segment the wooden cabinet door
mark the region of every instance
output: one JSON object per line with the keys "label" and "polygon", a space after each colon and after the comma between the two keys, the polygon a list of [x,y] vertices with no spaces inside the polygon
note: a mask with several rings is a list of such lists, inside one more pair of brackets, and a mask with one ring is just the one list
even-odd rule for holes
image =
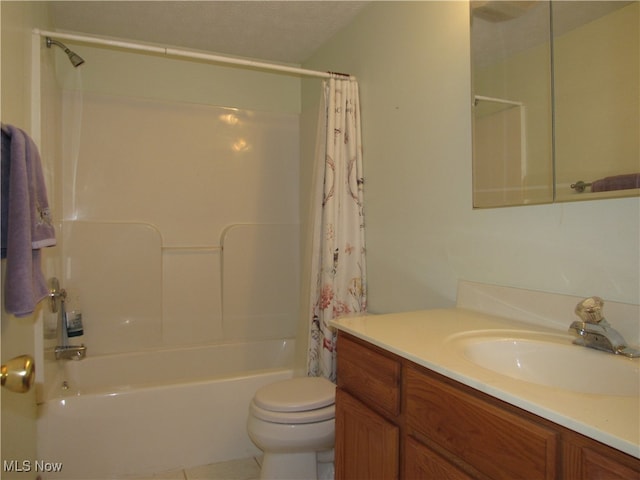
{"label": "wooden cabinet door", "polygon": [[336,480],[371,480],[375,479],[386,480],[398,479],[399,471],[399,428],[376,413],[344,391],[338,387],[336,394],[336,417],[335,476]]}
{"label": "wooden cabinet door", "polygon": [[403,478],[409,480],[432,480],[436,479],[459,480],[473,480],[473,478],[445,459],[412,437],[408,437],[405,443],[405,455],[403,471]]}

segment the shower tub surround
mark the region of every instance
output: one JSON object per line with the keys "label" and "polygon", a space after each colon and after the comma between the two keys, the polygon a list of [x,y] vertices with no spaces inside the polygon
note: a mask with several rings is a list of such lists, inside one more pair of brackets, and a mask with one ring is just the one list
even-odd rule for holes
{"label": "shower tub surround", "polygon": [[[65,150],[63,189],[64,216],[61,227],[63,251],[61,283],[68,293],[68,309],[82,310],[89,355],[122,353],[144,349],[239,340],[292,337],[296,334],[299,297],[298,114],[267,112],[158,100],[142,99],[84,92],[81,99],[82,123],[78,140]],[[75,95],[66,95],[67,103],[79,102]],[[75,123],[71,117],[64,125],[71,128]]]}
{"label": "shower tub surround", "polygon": [[[39,379],[38,455],[64,463],[62,473],[46,478],[99,479],[148,474],[252,456],[259,452],[245,434],[249,402],[258,387],[293,375],[293,339],[297,330],[299,295],[299,112],[276,105],[273,111],[216,106],[192,97],[169,82],[177,100],[157,99],[155,90],[134,92],[133,86],[113,82],[106,93],[94,84],[117,70],[117,77],[134,78],[122,72],[129,67],[122,53],[108,52],[82,66],[85,90],[67,89],[62,92],[62,165],[56,174],[55,195],[62,202],[60,272],[55,272],[67,292],[67,309],[83,311],[84,335],[74,340],[87,346],[87,358],[78,363],[47,361]],[[57,344],[55,329],[57,317],[45,313],[45,357]],[[260,93],[245,92],[246,104],[266,108]],[[215,75],[216,90],[225,91],[221,75]]]}
{"label": "shower tub surround", "polygon": [[99,479],[146,475],[257,455],[259,451],[248,438],[245,425],[250,401],[257,389],[264,385],[293,376],[294,340],[280,340],[230,343],[210,346],[150,350],[146,352],[88,357],[83,361],[57,362],[49,359],[45,364],[47,383],[44,394],[45,400],[38,408],[39,457],[55,459],[63,465],[62,472],[47,474],[47,479]]}

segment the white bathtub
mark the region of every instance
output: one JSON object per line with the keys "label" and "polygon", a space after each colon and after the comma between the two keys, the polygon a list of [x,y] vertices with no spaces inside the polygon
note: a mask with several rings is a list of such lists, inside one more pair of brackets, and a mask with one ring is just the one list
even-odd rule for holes
{"label": "white bathtub", "polygon": [[38,406],[38,460],[62,464],[62,472],[55,474],[46,474],[45,479],[105,479],[136,475],[145,475],[251,456],[260,453],[248,438],[245,427],[249,402],[257,389],[263,385],[293,376],[294,340],[288,339],[254,342],[247,342],[92,357],[89,348],[87,358],[81,361],[51,361],[45,365],[44,401]]}

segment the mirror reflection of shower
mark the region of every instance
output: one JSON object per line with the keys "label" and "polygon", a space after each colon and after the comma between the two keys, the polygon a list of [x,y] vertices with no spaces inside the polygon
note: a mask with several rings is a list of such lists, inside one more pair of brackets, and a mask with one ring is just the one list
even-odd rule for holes
{"label": "mirror reflection of shower", "polygon": [[83,58],[65,46],[64,44],[49,37],[46,37],[46,42],[47,48],[51,48],[52,45],[56,45],[64,50],[73,66],[77,67],[83,64],[85,61]]}

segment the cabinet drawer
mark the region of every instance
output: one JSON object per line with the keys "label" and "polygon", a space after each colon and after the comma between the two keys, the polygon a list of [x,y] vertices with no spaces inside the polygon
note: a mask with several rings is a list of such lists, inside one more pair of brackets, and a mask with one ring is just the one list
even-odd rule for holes
{"label": "cabinet drawer", "polygon": [[426,374],[411,365],[405,369],[406,419],[409,430],[418,433],[464,461],[478,471],[494,479],[552,479],[558,476],[558,435],[555,431],[518,416],[512,412],[500,409],[482,399],[441,381],[432,374]]}
{"label": "cabinet drawer", "polygon": [[398,360],[382,354],[370,346],[366,346],[346,336],[340,331],[338,338],[337,350],[338,348],[337,375],[338,385],[380,413],[396,416],[400,413],[400,382],[401,366]]}

